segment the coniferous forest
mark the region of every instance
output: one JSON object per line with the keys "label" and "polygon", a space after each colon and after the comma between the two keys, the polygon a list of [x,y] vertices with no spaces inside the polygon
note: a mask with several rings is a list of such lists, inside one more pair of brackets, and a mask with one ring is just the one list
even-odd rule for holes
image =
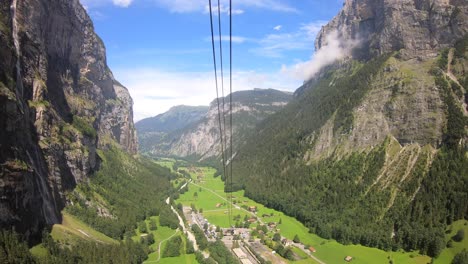
{"label": "coniferous forest", "polygon": [[[169,170],[156,164],[151,160],[144,158],[135,158],[115,147],[99,153],[102,161],[101,168],[89,181],[79,185],[73,192],[69,193],[70,205],[64,210],[98,231],[116,240],[119,244],[107,244],[79,240],[67,245],[67,241],[55,241],[50,235],[50,230],[45,229],[42,235],[42,245],[46,250],[46,254],[40,258],[31,256],[27,245],[20,236],[13,231],[2,231],[0,239],[0,262],[5,263],[126,263],[141,263],[147,258],[149,251],[147,244],[133,241],[131,237],[135,235],[136,224],[150,216],[162,215],[162,225],[171,225],[174,221],[178,226],[178,221],[163,200],[174,192],[169,182],[171,178],[176,177]],[[99,208],[101,212],[105,210],[109,215],[99,214]]]}
{"label": "coniferous forest", "polygon": [[[245,189],[246,195],[270,207],[283,211],[304,223],[313,232],[324,238],[332,238],[344,244],[357,244],[389,250],[418,250],[430,256],[438,256],[445,245],[444,234],[446,227],[456,220],[468,218],[468,159],[466,155],[466,134],[467,118],[463,115],[456,86],[445,75],[442,66],[446,65],[448,52],[443,52],[433,67],[431,73],[445,106],[448,122],[441,142],[429,168],[427,167],[429,155],[421,155],[416,162],[406,183],[396,188],[373,188],[378,176],[384,169],[386,158],[395,141],[390,138],[373,149],[344,155],[337,150],[327,158],[306,162],[304,157],[316,142],[310,139],[310,135],[317,132],[334,115],[334,133],[345,135],[352,130],[353,118],[352,110],[360,104],[365,94],[372,90],[372,82],[383,70],[387,61],[398,54],[382,56],[363,65],[351,62],[345,74],[330,67],[319,79],[299,90],[301,94],[282,111],[269,118],[258,127],[259,133],[239,149],[239,160],[235,163],[233,190]],[[456,44],[454,61],[467,61],[467,43],[466,38]],[[389,199],[392,195],[394,199],[389,205]]]}

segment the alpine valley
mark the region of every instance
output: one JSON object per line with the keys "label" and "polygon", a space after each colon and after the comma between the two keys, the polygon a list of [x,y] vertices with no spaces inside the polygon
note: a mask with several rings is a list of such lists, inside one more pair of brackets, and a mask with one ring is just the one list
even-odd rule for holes
{"label": "alpine valley", "polygon": [[[219,121],[223,130],[229,129],[230,111],[229,96],[223,98],[219,98],[220,108],[225,114],[218,115],[218,100],[214,100],[210,105],[209,109],[202,107],[193,108],[185,106],[174,107],[167,112],[156,117],[142,120],[136,123],[141,150],[157,157],[173,156],[197,160],[206,160],[221,156],[221,138],[219,128]],[[232,96],[233,144],[237,146],[245,141],[251,133],[255,132],[255,126],[267,117],[282,109],[293,97],[292,93],[285,92],[272,89],[255,89],[253,90],[234,92]],[[174,126],[178,120],[188,119],[182,125]],[[223,141],[230,141],[229,131],[223,137]],[[162,131],[167,132],[161,136]],[[170,127],[164,123],[171,124]]]}
{"label": "alpine valley", "polygon": [[[294,93],[270,89],[238,91],[216,99],[208,106],[175,106],[165,113],[133,123],[133,98],[125,86],[115,79],[107,64],[105,44],[95,32],[92,20],[79,0],[0,0],[0,263],[199,263],[442,263],[468,263],[468,168],[468,2],[464,0],[345,0],[341,11],[319,31],[315,43],[317,53],[329,51],[332,46],[339,57],[315,70]],[[223,160],[232,166],[232,174],[223,175]],[[227,219],[227,209],[236,211],[237,216]],[[220,148],[233,139],[232,149]]]}

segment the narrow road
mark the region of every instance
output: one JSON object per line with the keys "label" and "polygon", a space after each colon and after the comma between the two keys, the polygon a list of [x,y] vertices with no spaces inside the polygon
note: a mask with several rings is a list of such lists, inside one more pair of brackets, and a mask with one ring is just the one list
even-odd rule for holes
{"label": "narrow road", "polygon": [[[184,233],[188,235],[187,236],[190,241],[192,241],[194,249],[196,252],[198,249],[198,245],[196,241],[195,237],[189,228],[186,227],[182,217],[181,217],[176,209],[171,205],[171,210],[175,213],[179,220],[179,223],[182,228]],[[192,181],[190,179],[190,181],[185,183],[179,190],[185,187],[189,183]],[[170,205],[170,197],[167,197],[166,202],[166,204]]]}
{"label": "narrow road", "polygon": [[[171,210],[176,214],[179,220],[179,223],[182,228],[184,233],[186,233],[189,240],[192,241],[194,248],[195,252],[196,251],[198,250],[198,246],[195,237],[191,231],[187,228],[186,227],[184,222],[182,218],[177,211],[173,206],[171,206]],[[169,197],[165,202],[169,204],[170,200]]]}
{"label": "narrow road", "polygon": [[313,255],[309,250],[305,249],[303,244],[297,243],[293,243],[293,245],[304,252],[317,262],[320,264],[326,264],[326,263],[322,261]]}

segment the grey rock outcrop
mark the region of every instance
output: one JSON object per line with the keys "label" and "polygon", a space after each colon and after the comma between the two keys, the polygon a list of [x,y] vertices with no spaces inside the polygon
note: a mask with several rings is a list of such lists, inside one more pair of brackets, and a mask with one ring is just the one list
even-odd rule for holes
{"label": "grey rock outcrop", "polygon": [[78,0],[7,0],[0,3],[0,93],[0,196],[0,227],[13,227],[33,241],[37,238],[42,228],[60,221],[60,211],[66,203],[65,192],[74,188],[78,182],[87,180],[88,176],[98,169],[100,162],[96,150],[106,148],[116,142],[129,153],[137,153],[137,144],[133,121],[132,100],[127,90],[115,80],[106,63],[104,42],[95,34],[92,22]]}
{"label": "grey rock outcrop", "polygon": [[468,18],[468,2],[463,0],[346,0],[343,8],[337,16],[319,32],[316,42],[316,48],[318,49],[327,44],[327,37],[337,30],[341,39],[346,41],[359,40],[360,44],[354,51],[353,58],[364,59],[394,51],[400,51],[403,58],[424,58],[436,56],[438,50],[454,45],[455,41],[468,33],[468,26],[466,22]]}
{"label": "grey rock outcrop", "polygon": [[[219,121],[217,100],[211,103],[208,111],[201,120],[171,134],[153,146],[151,146],[150,153],[157,156],[167,156],[190,157],[204,160],[221,156],[221,138],[219,128]],[[233,145],[236,149],[250,134],[255,132],[254,129],[256,125],[269,116],[282,109],[293,97],[292,93],[284,92],[272,89],[253,89],[255,90],[241,91],[232,94],[233,100],[232,105],[233,127]],[[224,140],[230,141],[229,128],[229,95],[223,100],[226,102],[225,111],[226,129],[222,128],[226,133]],[[222,124],[224,124],[224,119],[222,118]],[[222,103],[222,97],[219,102]]]}
{"label": "grey rock outcrop", "polygon": [[209,108],[208,106],[191,106],[179,105],[171,108],[166,112],[150,118],[143,119],[135,124],[138,135],[139,147],[140,151],[143,152],[151,151],[153,147],[163,141],[172,134],[189,126],[199,121],[205,116]]}

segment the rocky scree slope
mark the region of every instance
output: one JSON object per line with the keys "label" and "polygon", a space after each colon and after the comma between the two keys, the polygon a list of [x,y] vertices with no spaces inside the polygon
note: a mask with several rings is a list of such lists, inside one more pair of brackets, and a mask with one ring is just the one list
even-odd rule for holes
{"label": "rocky scree slope", "polygon": [[468,202],[467,110],[468,30],[466,1],[382,1],[348,0],[343,9],[317,36],[318,47],[323,47],[324,36],[330,32],[340,32],[343,43],[359,37],[364,48],[357,46],[350,57],[328,67],[296,91],[294,99],[282,110],[257,125],[257,131],[239,151],[234,163],[234,180],[237,184],[236,189],[243,188],[248,196],[260,202],[290,214],[304,223],[315,233],[325,238],[333,238],[343,243],[352,243],[387,249],[421,250],[426,255],[437,256],[445,245],[444,237],[445,227],[453,221],[468,217]]}
{"label": "rocky scree slope", "polygon": [[[217,101],[215,99],[210,105],[209,109],[201,120],[176,131],[166,136],[156,145],[152,145],[149,151],[152,155],[159,156],[173,156],[193,158],[199,160],[203,160],[220,157],[221,151]],[[232,95],[233,101],[232,105],[233,121],[233,145],[238,146],[243,143],[245,139],[249,134],[254,132],[253,127],[262,120],[283,108],[293,98],[291,93],[270,89],[254,89],[254,90],[234,92]],[[229,128],[229,96],[224,97],[225,107],[225,118],[228,130]],[[226,132],[228,142],[230,139],[228,132]],[[224,99],[220,97],[220,105]],[[224,119],[222,118],[223,127],[224,129]]]}
{"label": "rocky scree slope", "polygon": [[147,118],[137,122],[135,125],[138,134],[139,150],[144,153],[151,150],[154,146],[158,144],[170,134],[189,126],[198,121],[205,116],[209,109],[209,106],[187,106],[181,105],[173,107],[164,113],[151,118]]}
{"label": "rocky scree slope", "polygon": [[41,230],[44,226],[60,222],[60,211],[66,203],[65,193],[73,188],[78,182],[86,180],[88,176],[99,168],[100,161],[95,149],[105,148],[116,141],[126,152],[137,153],[137,141],[133,123],[132,100],[126,88],[116,81],[106,63],[105,48],[101,39],[95,34],[91,20],[78,0],[9,0],[0,2],[0,88],[0,181],[0,227],[5,228],[15,227],[16,231],[25,234],[31,241],[38,237]]}

